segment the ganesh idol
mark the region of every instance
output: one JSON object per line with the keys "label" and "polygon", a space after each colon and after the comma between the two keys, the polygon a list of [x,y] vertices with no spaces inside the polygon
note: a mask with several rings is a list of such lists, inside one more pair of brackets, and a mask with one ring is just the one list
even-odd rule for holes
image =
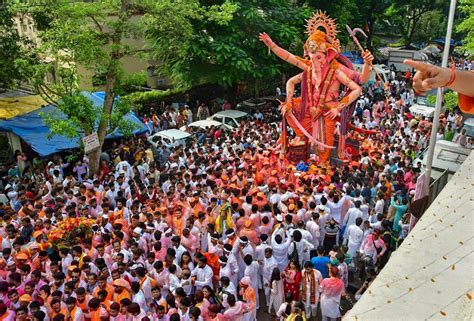
{"label": "ganesh idol", "polygon": [[[342,159],[348,124],[354,110],[354,103],[362,92],[361,83],[365,83],[370,78],[370,64],[373,59],[372,54],[367,51],[363,54],[364,64],[361,74],[353,70],[351,62],[345,57],[340,54],[340,46],[339,41],[336,37],[337,29],[335,22],[322,12],[316,12],[308,21],[306,28],[309,36],[304,46],[304,58],[296,56],[282,48],[278,47],[266,33],[260,34],[260,39],[277,56],[302,70],[299,74],[289,79],[286,85],[287,100],[280,106],[283,117],[280,142],[285,153],[288,146],[287,125],[293,129],[295,136],[290,145],[308,144],[318,149],[319,162],[325,162],[329,160],[331,150],[334,146],[336,126],[339,121],[339,154]],[[293,97],[296,84],[301,84],[301,96],[296,98]]]}

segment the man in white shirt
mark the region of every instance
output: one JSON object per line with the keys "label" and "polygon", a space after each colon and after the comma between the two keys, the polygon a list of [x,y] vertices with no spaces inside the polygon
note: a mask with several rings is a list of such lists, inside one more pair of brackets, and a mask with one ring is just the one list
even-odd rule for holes
{"label": "man in white shirt", "polygon": [[305,306],[305,310],[306,316],[309,320],[312,316],[317,317],[317,308],[319,300],[319,287],[323,279],[320,271],[313,268],[311,262],[307,261],[304,265],[304,269],[302,270],[301,291],[301,299]]}
{"label": "man in white shirt", "polygon": [[140,307],[141,311],[148,311],[148,308],[146,300],[142,290],[140,288],[140,283],[138,282],[132,282],[131,286],[132,294],[132,302],[133,302],[137,303]]}
{"label": "man in white shirt", "polygon": [[123,174],[128,177],[133,177],[133,171],[132,167],[126,160],[119,162],[116,166],[116,173],[118,173],[118,175]]}
{"label": "man in white shirt", "polygon": [[263,261],[263,269],[262,267],[263,284],[266,301],[267,306],[269,306],[270,298],[270,281],[272,273],[274,269],[274,268],[278,267],[278,263],[277,262],[273,256],[273,252],[271,248],[269,247],[265,249],[265,255]]}
{"label": "man in white shirt", "polygon": [[259,266],[257,262],[253,260],[253,257],[249,254],[244,257],[245,266],[244,275],[244,277],[249,277],[251,281],[250,286],[254,289],[256,296],[257,310],[259,307],[259,297],[258,293],[259,281]]}
{"label": "man in white shirt", "polygon": [[361,227],[363,220],[361,217],[358,217],[355,222],[355,224],[350,226],[347,230],[348,240],[348,253],[353,257],[353,261],[355,264],[356,256],[357,252],[362,242],[364,233]]}
{"label": "man in white shirt", "polygon": [[348,228],[353,225],[354,225],[357,218],[363,218],[363,213],[360,209],[361,205],[361,201],[356,199],[355,203],[355,207],[349,209],[346,214],[344,218],[343,226],[345,226],[344,235],[344,243],[346,243],[348,238]]}
{"label": "man in white shirt", "polygon": [[[273,232],[272,237],[271,243],[273,251],[273,254],[278,264],[280,271],[284,271],[288,263],[288,250],[291,243],[291,239],[287,237],[284,241],[282,236],[277,229]],[[283,235],[284,237],[284,232]]]}
{"label": "man in white shirt", "polygon": [[75,297],[70,297],[66,299],[66,306],[67,306],[65,314],[67,320],[74,321],[84,321],[84,315],[82,310],[76,305],[77,301]]}
{"label": "man in white shirt", "polygon": [[207,261],[206,257],[202,256],[198,258],[198,263],[194,270],[192,271],[191,275],[192,279],[192,283],[196,288],[197,289],[202,289],[203,286],[207,285],[212,288],[213,287],[212,280],[213,276],[213,272],[211,268],[207,265]]}
{"label": "man in white shirt", "polygon": [[320,234],[320,228],[318,224],[319,217],[319,213],[313,213],[311,218],[306,224],[306,228],[308,232],[312,235],[312,241],[311,241],[315,249],[319,246]]}

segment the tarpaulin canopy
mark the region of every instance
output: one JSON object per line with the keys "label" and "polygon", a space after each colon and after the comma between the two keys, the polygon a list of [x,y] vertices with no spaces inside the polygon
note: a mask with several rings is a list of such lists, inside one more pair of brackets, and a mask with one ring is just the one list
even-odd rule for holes
{"label": "tarpaulin canopy", "polygon": [[[34,111],[5,120],[0,121],[0,131],[5,131],[12,132],[24,140],[35,151],[42,157],[56,153],[65,150],[79,147],[79,138],[72,139],[62,136],[55,135],[51,136],[51,132],[49,128],[42,119],[41,114],[60,113],[56,106],[52,105],[48,106],[34,110]],[[132,112],[123,117],[134,124],[136,128],[133,132],[135,134],[143,134],[149,130],[142,121]],[[89,98],[97,108],[101,108],[105,97],[105,92],[100,92],[92,93],[83,91],[83,95]],[[117,138],[123,136],[118,129],[106,136],[106,138]]]}
{"label": "tarpaulin canopy", "polygon": [[[462,44],[462,42],[460,41],[458,41],[451,39],[450,44],[450,46],[461,46]],[[434,42],[436,42],[436,43],[444,45],[445,43],[445,39],[443,38],[437,38],[439,39],[435,39]]]}
{"label": "tarpaulin canopy", "polygon": [[49,105],[38,95],[31,95],[33,96],[11,97],[4,97],[0,98],[0,119],[9,119],[19,115],[22,115],[40,108],[42,106]]}
{"label": "tarpaulin canopy", "polygon": [[360,56],[355,52],[351,51],[346,51],[348,52],[343,52],[342,55],[348,58],[352,63],[363,64],[364,62],[362,57]]}

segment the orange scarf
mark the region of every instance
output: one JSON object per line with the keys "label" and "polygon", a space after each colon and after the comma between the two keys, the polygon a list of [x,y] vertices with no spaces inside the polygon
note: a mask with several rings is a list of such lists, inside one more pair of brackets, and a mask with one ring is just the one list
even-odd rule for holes
{"label": "orange scarf", "polygon": [[99,305],[99,308],[97,310],[93,311],[91,311],[90,316],[91,316],[90,320],[93,321],[100,321],[100,312],[101,308]]}
{"label": "orange scarf", "polygon": [[8,310],[1,316],[0,317],[0,321],[5,319],[5,318],[9,316]]}

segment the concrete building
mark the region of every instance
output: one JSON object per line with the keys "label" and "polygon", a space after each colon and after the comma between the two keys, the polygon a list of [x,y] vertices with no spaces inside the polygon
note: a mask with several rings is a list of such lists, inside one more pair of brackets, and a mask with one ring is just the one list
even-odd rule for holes
{"label": "concrete building", "polygon": [[393,253],[388,263],[355,305],[343,318],[343,320],[365,321],[402,320],[412,321],[425,320],[446,320],[467,321],[473,319],[473,304],[472,299],[474,282],[473,273],[474,255],[473,251],[474,245],[474,195],[473,191],[474,181],[474,152],[469,156],[443,190],[434,201],[397,251]]}
{"label": "concrete building", "polygon": [[[136,73],[141,71],[146,73],[147,77],[147,86],[153,89],[162,89],[171,88],[171,81],[166,77],[159,75],[155,72],[155,68],[158,64],[158,62],[134,56],[128,56],[121,59],[125,74],[129,74]],[[14,26],[20,37],[24,37],[33,42],[38,44],[40,41],[34,20],[30,14],[19,14],[14,17]],[[81,66],[78,66],[78,70],[81,76],[80,83],[80,90],[88,90],[92,89],[97,90],[102,90],[104,86],[93,86],[93,77],[98,75],[97,74]],[[123,42],[133,48],[143,48],[144,44],[144,39],[128,39]],[[139,15],[135,15],[131,19],[137,21],[142,17]],[[30,89],[27,84],[24,86]]]}

